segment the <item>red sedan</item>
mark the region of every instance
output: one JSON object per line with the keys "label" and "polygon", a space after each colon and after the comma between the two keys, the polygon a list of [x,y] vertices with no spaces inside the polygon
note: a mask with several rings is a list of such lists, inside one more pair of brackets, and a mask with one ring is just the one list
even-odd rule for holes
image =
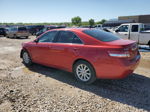
{"label": "red sedan", "polygon": [[94,29],[87,29],[83,28],[77,29],[69,28],[67,29],[57,29],[49,31],[41,35],[36,39],[33,41],[25,43],[22,44],[21,57],[22,58],[25,65],[30,66],[34,61],[34,63],[38,63],[46,66],[53,67],[68,71],[74,73],[76,78],[78,80],[87,84],[89,84],[93,82],[98,78],[105,79],[118,79],[123,78],[130,74],[134,71],[138,64],[140,59],[140,55],[138,49],[137,43],[134,41],[128,40],[124,40],[110,33]]}

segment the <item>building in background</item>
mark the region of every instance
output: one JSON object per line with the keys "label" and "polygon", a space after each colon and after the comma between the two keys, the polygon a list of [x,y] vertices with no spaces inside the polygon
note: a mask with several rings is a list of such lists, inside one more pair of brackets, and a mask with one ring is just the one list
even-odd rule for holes
{"label": "building in background", "polygon": [[136,15],[134,16],[119,16],[118,19],[111,20],[107,21],[103,24],[103,27],[115,27],[120,25],[124,23],[147,23],[145,24],[150,23],[150,15]]}
{"label": "building in background", "polygon": [[124,23],[134,23],[134,21],[132,20],[120,20],[116,19],[118,20],[110,20],[105,22],[102,26],[105,27],[115,27],[120,25]]}
{"label": "building in background", "polygon": [[118,17],[118,20],[131,20],[135,22],[136,23],[150,23],[150,15],[137,15],[135,16],[122,16]]}

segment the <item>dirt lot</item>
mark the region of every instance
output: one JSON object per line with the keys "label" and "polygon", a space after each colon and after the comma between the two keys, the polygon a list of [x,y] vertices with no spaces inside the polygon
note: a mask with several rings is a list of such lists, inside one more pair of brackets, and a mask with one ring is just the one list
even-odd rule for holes
{"label": "dirt lot", "polygon": [[150,52],[141,52],[142,58],[141,62],[139,66],[134,73],[125,79],[119,80],[97,80],[94,84],[90,85],[85,85],[78,82],[76,80],[72,74],[67,72],[52,68],[50,68],[35,64],[30,69],[25,67],[22,63],[22,61],[19,57],[21,46],[22,42],[30,41],[36,37],[30,37],[30,39],[8,39],[0,36],[0,112],[58,112],[63,111],[71,112],[75,111],[80,112],[78,111],[85,112],[123,112],[137,112],[150,111]]}

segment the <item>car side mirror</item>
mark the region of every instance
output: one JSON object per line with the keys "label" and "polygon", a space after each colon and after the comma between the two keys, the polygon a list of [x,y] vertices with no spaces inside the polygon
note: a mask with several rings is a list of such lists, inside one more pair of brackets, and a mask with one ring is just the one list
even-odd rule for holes
{"label": "car side mirror", "polygon": [[33,41],[36,43],[38,43],[39,40],[37,39]]}
{"label": "car side mirror", "polygon": [[116,31],[115,29],[115,32],[119,32],[118,28]]}

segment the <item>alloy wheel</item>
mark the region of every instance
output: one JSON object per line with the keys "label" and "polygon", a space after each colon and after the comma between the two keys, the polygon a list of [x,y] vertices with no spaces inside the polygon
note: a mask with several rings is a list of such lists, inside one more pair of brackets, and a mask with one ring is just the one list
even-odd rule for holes
{"label": "alloy wheel", "polygon": [[30,58],[27,52],[24,52],[23,55],[23,59],[26,64],[30,63]]}
{"label": "alloy wheel", "polygon": [[79,79],[85,82],[89,80],[90,80],[91,76],[91,72],[89,67],[87,65],[83,64],[79,64],[76,69],[76,73]]}

